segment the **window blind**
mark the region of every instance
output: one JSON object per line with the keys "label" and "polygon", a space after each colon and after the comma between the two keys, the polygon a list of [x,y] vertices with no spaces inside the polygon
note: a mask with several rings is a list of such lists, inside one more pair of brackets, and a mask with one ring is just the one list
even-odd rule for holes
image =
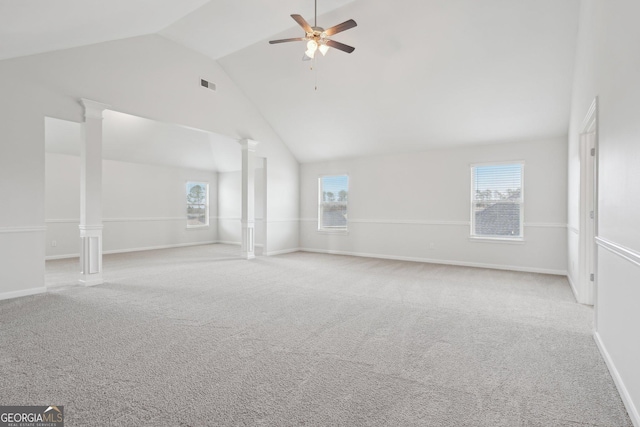
{"label": "window blind", "polygon": [[512,164],[486,165],[472,166],[472,235],[503,238],[521,238],[523,234],[523,190],[522,186],[523,164],[519,163]]}

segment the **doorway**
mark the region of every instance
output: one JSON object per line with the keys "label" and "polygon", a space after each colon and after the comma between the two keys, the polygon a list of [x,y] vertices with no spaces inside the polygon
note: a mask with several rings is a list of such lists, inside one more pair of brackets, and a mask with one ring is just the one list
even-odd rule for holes
{"label": "doorway", "polygon": [[597,249],[595,240],[597,235],[598,212],[597,179],[598,141],[597,104],[597,97],[593,102],[585,118],[582,131],[580,135],[580,267],[580,295],[579,302],[584,304],[595,305],[597,294]]}

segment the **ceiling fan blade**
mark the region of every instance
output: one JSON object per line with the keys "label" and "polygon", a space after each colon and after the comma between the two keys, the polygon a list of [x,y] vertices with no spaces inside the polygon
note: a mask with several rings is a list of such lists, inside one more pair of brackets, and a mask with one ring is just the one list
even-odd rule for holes
{"label": "ceiling fan blade", "polygon": [[342,23],[325,30],[324,32],[327,36],[331,36],[340,32],[345,31],[352,28],[357,26],[357,23],[352,19],[349,20]]}
{"label": "ceiling fan blade", "polygon": [[303,28],[306,33],[313,33],[313,29],[311,27],[307,22],[301,15],[293,14],[290,16]]}
{"label": "ceiling fan blade", "polygon": [[269,44],[275,44],[289,42],[299,41],[303,41],[306,39],[304,38],[291,38],[287,39],[282,39],[269,41]]}
{"label": "ceiling fan blade", "polygon": [[348,53],[352,53],[355,49],[355,48],[339,42],[332,40],[327,40],[326,43],[329,46],[345,52]]}

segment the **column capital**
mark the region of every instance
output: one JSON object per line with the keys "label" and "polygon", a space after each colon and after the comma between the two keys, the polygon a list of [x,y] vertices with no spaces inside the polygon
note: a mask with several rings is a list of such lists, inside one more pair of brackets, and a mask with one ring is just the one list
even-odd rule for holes
{"label": "column capital", "polygon": [[243,139],[239,141],[238,142],[243,150],[255,151],[255,148],[259,142],[248,139]]}
{"label": "column capital", "polygon": [[110,105],[87,99],[81,97],[80,101],[84,108],[84,113],[85,119],[91,118],[102,119],[104,110],[110,108]]}

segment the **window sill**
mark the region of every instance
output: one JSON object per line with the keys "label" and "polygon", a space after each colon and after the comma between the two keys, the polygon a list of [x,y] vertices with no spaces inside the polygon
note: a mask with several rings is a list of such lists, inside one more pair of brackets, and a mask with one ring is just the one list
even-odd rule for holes
{"label": "window sill", "polygon": [[479,243],[488,243],[511,244],[517,244],[521,245],[526,243],[523,237],[512,238],[504,237],[492,237],[474,236],[470,236],[468,241]]}
{"label": "window sill", "polygon": [[348,230],[344,229],[334,229],[336,230],[328,229],[319,229],[318,228],[317,233],[321,234],[338,235],[347,235],[349,234]]}
{"label": "window sill", "polygon": [[209,225],[194,225],[190,226],[186,226],[186,229],[189,230],[201,229],[208,228],[211,226]]}

